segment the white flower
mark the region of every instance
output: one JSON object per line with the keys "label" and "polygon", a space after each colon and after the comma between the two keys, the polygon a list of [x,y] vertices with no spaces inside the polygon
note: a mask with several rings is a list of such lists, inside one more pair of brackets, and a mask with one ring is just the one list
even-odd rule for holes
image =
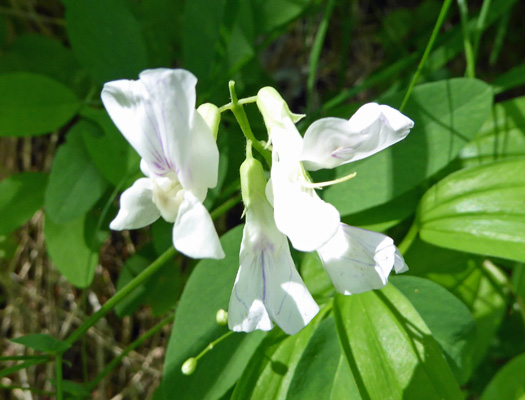
{"label": "white flower", "polygon": [[121,80],[106,83],[101,94],[103,103],[116,126],[141,157],[141,169],[147,178],[140,178],[128,189],[121,196],[119,213],[109,226],[113,230],[136,229],[151,224],[161,216],[168,222],[173,222],[173,245],[181,252],[193,258],[223,258],[224,254],[211,218],[202,203],[209,189],[217,184],[219,153],[211,128],[195,108],[196,98],[195,88],[197,81],[194,75],[185,70],[156,69],[143,71],[137,81]]}
{"label": "white flower", "polygon": [[241,180],[243,200],[245,205],[246,219],[240,251],[240,265],[230,300],[228,315],[228,323],[231,330],[249,332],[257,329],[266,331],[273,328],[273,321],[289,334],[294,334],[306,326],[317,313],[319,309],[303,282],[295,267],[286,237],[275,226],[272,207],[266,199],[264,193],[266,182],[261,164],[249,156],[241,167]]}
{"label": "white flower", "polygon": [[326,269],[338,291],[345,294],[358,293],[384,286],[391,269],[402,272],[407,268],[399,252],[391,239],[384,235],[341,224],[339,212],[331,205],[320,199],[314,189],[342,181],[353,176],[322,184],[314,184],[304,168],[314,171],[323,168],[331,168],[367,157],[401,140],[408,135],[413,123],[410,119],[391,107],[374,103],[365,104],[348,120],[337,118],[324,118],[313,123],[307,130],[303,140],[295,125],[301,117],[291,113],[281,96],[272,88],[262,88],[258,94],[257,104],[264,118],[273,147],[271,177],[266,193],[274,208],[275,223],[278,229],[288,237],[295,248],[302,251],[318,251]]}

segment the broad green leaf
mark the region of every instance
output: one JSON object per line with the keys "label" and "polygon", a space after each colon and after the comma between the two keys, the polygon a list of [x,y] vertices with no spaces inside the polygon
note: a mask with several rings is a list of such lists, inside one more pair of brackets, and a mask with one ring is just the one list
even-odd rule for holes
{"label": "broad green leaf", "polygon": [[24,336],[18,337],[14,339],[11,339],[12,342],[20,344],[26,347],[34,349],[38,351],[49,353],[55,353],[63,351],[69,348],[70,345],[54,337],[47,334],[32,334]]}
{"label": "broad green leaf", "polygon": [[468,309],[461,301],[444,288],[429,280],[410,276],[395,276],[390,278],[390,281],[412,304],[432,333],[433,337],[441,347],[457,380],[462,384],[466,383],[471,373],[471,360],[474,342],[476,335],[476,323]]}
{"label": "broad green leaf", "polygon": [[179,302],[171,336],[167,351],[162,385],[167,400],[171,399],[172,394],[177,393],[177,400],[190,399],[208,400],[221,398],[235,383],[246,366],[251,356],[264,337],[263,332],[254,332],[249,334],[235,333],[216,346],[199,361],[196,371],[191,376],[186,376],[181,373],[181,366],[188,358],[196,356],[211,342],[227,332],[227,327],[216,324],[216,313],[220,308],[227,309],[231,292],[239,264],[238,256],[243,226],[238,226],[224,235],[220,241],[227,256],[221,260],[202,260],[195,268],[189,279]]}
{"label": "broad green leaf", "polygon": [[86,149],[83,139],[85,132],[93,129],[93,123],[86,121],[80,121],[68,133],[66,143],[59,148],[53,162],[45,198],[46,211],[49,217],[56,223],[64,223],[79,218],[92,208],[108,188],[108,184],[91,159]]}
{"label": "broad green leaf", "polygon": [[19,227],[32,217],[36,211],[43,207],[44,203],[44,193],[48,178],[47,174],[36,172],[26,172],[13,175],[5,179],[0,182],[0,235],[6,235]]}
{"label": "broad green leaf", "polygon": [[12,43],[7,52],[0,57],[0,72],[14,72],[21,71],[44,75],[62,83],[76,92],[81,97],[86,96],[88,88],[87,73],[81,69],[71,49],[67,48],[58,40],[43,35],[31,34],[27,34],[17,37]]}
{"label": "broad green leaf", "polygon": [[525,400],[525,354],[521,354],[520,356],[516,357],[506,364],[489,383],[482,395],[481,400]]}
{"label": "broad green leaf", "polygon": [[300,268],[300,273],[303,279],[303,280],[309,291],[318,303],[327,298],[332,299],[335,289],[327,273],[322,264],[317,252],[312,252],[310,253],[304,253],[301,259]]}
{"label": "broad green leaf", "polygon": [[504,158],[521,156],[525,156],[525,97],[521,97],[495,104],[489,119],[485,123],[475,138],[462,149],[460,156],[463,165],[468,166],[477,165]]}
{"label": "broad green leaf", "polygon": [[419,212],[420,235],[423,240],[436,245],[457,250],[517,260],[525,262],[525,209],[523,200],[525,196],[525,158],[500,161],[458,171],[448,176],[430,189],[421,200]]}
{"label": "broad green leaf", "polygon": [[276,329],[270,333],[257,349],[240,379],[233,393],[232,400],[255,400],[268,398],[275,400],[282,400],[287,398],[290,383],[293,377],[300,358],[312,335],[326,312],[326,307],[305,328],[295,335],[289,336]]}
{"label": "broad green leaf", "polygon": [[294,374],[288,391],[287,400],[320,400],[361,399],[361,397],[348,363],[343,355],[338,339],[334,319],[330,317],[322,322],[314,333],[307,346],[302,354]]}
{"label": "broad green leaf", "polygon": [[47,250],[51,259],[57,268],[73,285],[83,288],[88,287],[92,282],[98,261],[98,245],[101,240],[95,237],[95,221],[89,216],[84,216],[64,224],[57,224],[53,222],[51,218],[46,217],[44,229]]}
{"label": "broad green leaf", "polygon": [[0,136],[29,136],[46,134],[59,128],[69,121],[77,112],[81,104],[75,94],[62,84],[46,76],[29,73],[16,72],[0,74]]}
{"label": "broad green leaf", "polygon": [[83,130],[82,135],[85,146],[93,162],[97,167],[106,179],[116,186],[121,185],[123,180],[131,180],[139,171],[140,157],[128,143],[115,126],[105,111],[89,108],[85,108],[81,111],[81,115],[95,124]]}
{"label": "broad green leaf", "polygon": [[[406,139],[367,159],[345,165],[335,169],[335,177],[342,177],[354,172],[358,174],[351,181],[329,187],[323,191],[323,198],[336,206],[343,216],[380,205],[413,189],[453,161],[463,146],[474,137],[489,113],[492,102],[492,93],[490,87],[484,83],[473,79],[459,78],[421,85],[415,88],[403,112],[415,122],[415,126]],[[324,171],[313,175],[316,181],[324,181],[334,178],[334,171]],[[381,103],[399,107],[402,97],[397,95],[390,98],[380,99]]]}
{"label": "broad green leaf", "polygon": [[253,2],[255,24],[259,33],[267,33],[294,20],[302,14],[311,2],[310,0],[254,0]]}
{"label": "broad green leaf", "polygon": [[372,399],[445,399],[450,400],[463,398],[458,385],[438,345],[433,338],[430,331],[409,301],[396,289],[391,284],[379,291],[373,291],[351,296],[336,295],[334,310],[338,334],[346,359],[349,364],[362,397]]}
{"label": "broad green leaf", "polygon": [[493,88],[495,94],[499,94],[516,87],[521,86],[525,83],[525,64],[517,66],[508,71],[497,76],[492,83]]}
{"label": "broad green leaf", "polygon": [[472,366],[473,371],[483,359],[501,324],[506,311],[508,281],[504,273],[492,264],[483,260],[481,257],[433,246],[417,239],[405,255],[405,259],[410,268],[410,273],[433,280],[450,291],[466,305],[474,317],[477,326],[472,355]]}
{"label": "broad green leaf", "polygon": [[66,10],[65,16],[67,32],[73,51],[81,63],[91,74],[98,83],[104,83],[111,80],[127,78],[136,79],[139,72],[147,68],[148,62],[146,45],[138,22],[122,0],[65,0]]}

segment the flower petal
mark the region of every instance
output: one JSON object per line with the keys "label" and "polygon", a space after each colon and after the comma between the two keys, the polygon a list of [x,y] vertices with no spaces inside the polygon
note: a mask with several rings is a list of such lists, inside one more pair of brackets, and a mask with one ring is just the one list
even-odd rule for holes
{"label": "flower petal", "polygon": [[365,292],[374,289],[379,289],[386,285],[388,276],[395,264],[398,252],[391,238],[379,233],[342,224],[336,234],[327,244],[317,251],[334,285],[339,292],[347,295]]}
{"label": "flower petal", "polygon": [[137,229],[149,225],[155,221],[160,217],[160,212],[153,202],[153,194],[154,182],[147,178],[139,178],[132,186],[122,193],[120,200],[120,209],[115,219],[110,224],[110,229],[114,230]]}
{"label": "flower petal", "polygon": [[294,248],[301,251],[313,251],[324,245],[337,231],[340,221],[340,215],[335,207],[319,198],[314,189],[307,189],[300,184],[305,179],[300,163],[277,162],[275,159],[272,165],[271,176],[275,222],[279,230],[289,238]]}
{"label": "flower petal", "polygon": [[184,200],[180,206],[173,230],[173,243],[175,248],[187,256],[194,258],[212,258],[219,259],[224,258],[225,255],[221,245],[211,217],[206,209],[191,191],[185,191],[184,196]]}
{"label": "flower petal", "polygon": [[201,202],[206,196],[208,188],[214,188],[217,184],[219,160],[219,151],[215,140],[209,127],[199,113],[194,113],[193,127],[191,133],[191,141],[189,149],[187,150],[188,154],[187,168],[181,169],[178,175],[180,182],[184,188],[192,191]]}
{"label": "flower petal", "polygon": [[195,109],[195,88],[197,80],[194,75],[187,71],[180,69],[176,70],[168,69],[155,69],[143,71],[137,81],[121,80],[106,83],[102,91],[101,98],[110,116],[123,135],[145,161],[151,171],[160,177],[170,171],[177,171],[187,160],[187,151],[190,141],[190,135]]}
{"label": "flower petal", "polygon": [[399,250],[399,249],[396,248],[395,256],[394,269],[396,273],[402,273],[408,271],[408,267],[402,255]]}
{"label": "flower petal", "polygon": [[395,109],[386,105],[380,105],[376,103],[369,103],[362,106],[348,121],[338,118],[326,118],[315,121],[306,131],[301,155],[301,159],[306,168],[313,171],[323,168],[333,168],[347,163],[365,158],[380,151],[405,138],[415,123]]}
{"label": "flower petal", "polygon": [[287,334],[294,334],[306,326],[317,313],[319,308],[308,291],[296,269],[291,256],[289,246],[285,236],[278,231],[273,221],[272,210],[268,203],[264,204],[259,203],[256,210],[249,208],[246,215],[246,223],[241,244],[240,259],[240,266],[231,296],[229,308],[229,325],[231,330],[249,332],[255,329],[268,330],[273,327],[271,320],[275,321]]}

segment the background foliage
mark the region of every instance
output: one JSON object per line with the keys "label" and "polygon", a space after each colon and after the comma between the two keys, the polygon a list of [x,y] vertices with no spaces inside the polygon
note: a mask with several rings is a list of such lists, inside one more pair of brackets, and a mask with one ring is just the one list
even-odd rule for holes
{"label": "background foliage", "polygon": [[[246,399],[522,399],[525,392],[525,177],[525,85],[523,3],[515,0],[452,1],[260,0],[51,0],[47,1],[11,0],[0,5],[0,331],[0,397],[5,399],[52,398],[58,393],[65,398]],[[138,177],[138,157],[110,121],[98,97],[104,81],[136,77],[141,70],[156,67],[183,67],[198,76],[198,103],[210,101],[220,106],[228,102],[227,81],[235,79],[239,96],[252,96],[264,85],[276,86],[294,111],[308,114],[300,129],[321,116],[349,117],[362,103],[376,100],[400,108],[416,123],[407,140],[374,156],[332,171],[315,173],[314,180],[321,181],[358,172],[352,181],[323,190],[322,196],[336,206],[347,223],[387,233],[400,245],[410,269],[382,290],[351,296],[336,295],[315,254],[293,254],[304,280],[321,307],[320,315],[298,335],[288,336],[278,330],[231,335],[200,360],[194,375],[182,376],[180,365],[227,331],[214,321],[217,309],[226,308],[237,269],[241,230],[238,171],[244,152],[244,140],[231,115],[224,113],[218,142],[221,152],[219,185],[207,197],[227,258],[219,261],[195,261],[173,254],[170,226],[161,220],[141,231],[110,232],[108,226],[117,211],[119,193]],[[257,137],[264,140],[264,125],[254,106],[246,109]],[[407,103],[403,101],[417,69],[419,76]]]}

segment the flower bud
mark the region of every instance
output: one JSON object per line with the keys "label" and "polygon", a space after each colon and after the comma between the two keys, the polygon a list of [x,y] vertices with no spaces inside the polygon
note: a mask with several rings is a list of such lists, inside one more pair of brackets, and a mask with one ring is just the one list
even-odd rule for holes
{"label": "flower bud", "polygon": [[219,325],[226,325],[228,322],[228,312],[223,309],[219,309],[216,315],[216,320]]}
{"label": "flower bud", "polygon": [[197,361],[194,357],[190,357],[192,358],[187,359],[182,366],[181,370],[184,375],[191,375],[195,370],[197,366]]}
{"label": "flower bud", "polygon": [[205,103],[197,108],[198,113],[202,116],[204,120],[210,129],[216,141],[217,138],[219,125],[221,117],[218,107],[213,104],[209,103]]}
{"label": "flower bud", "polygon": [[277,127],[284,128],[283,121],[286,118],[290,118],[295,124],[306,115],[292,113],[287,104],[278,92],[273,87],[265,87],[260,89],[257,95],[257,105],[264,119],[265,124],[268,130]]}

